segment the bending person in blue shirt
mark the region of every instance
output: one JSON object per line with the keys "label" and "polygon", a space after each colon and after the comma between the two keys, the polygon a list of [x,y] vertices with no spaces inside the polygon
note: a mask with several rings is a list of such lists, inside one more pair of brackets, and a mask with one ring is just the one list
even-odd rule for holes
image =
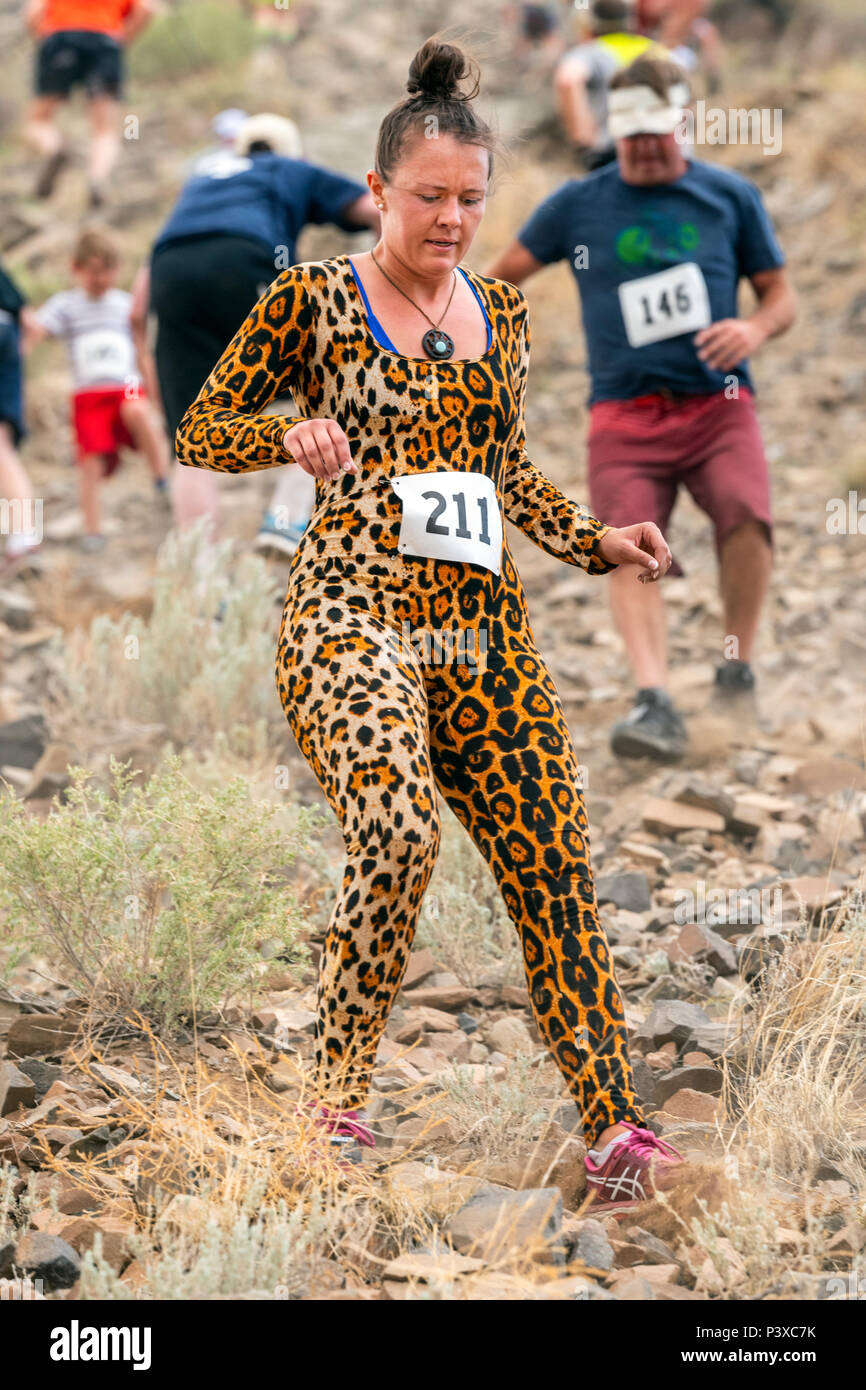
{"label": "bending person in blue shirt", "polygon": [[[546,265],[566,258],[580,290],[591,383],[588,476],[592,511],[617,528],[648,517],[665,533],[681,483],[714,523],[724,617],[722,654],[715,681],[717,698],[726,703],[754,690],[751,655],[770,575],[772,530],[768,470],[755,411],[748,357],[768,338],[784,332],[794,320],[795,304],[782,253],[756,187],[738,174],[683,156],[683,72],[670,61],[642,56],[610,81],[608,126],[616,142],[617,161],[581,179],[569,179],[537,208],[487,274],[519,284]],[[634,708],[611,731],[615,754],[676,760],[688,747],[685,726],[667,691],[666,634],[662,586],[628,586],[614,573],[610,585],[612,612],[626,647],[637,688]],[[759,302],[751,316],[738,318],[737,293],[741,278],[749,279]],[[675,558],[670,573],[683,573]]]}
{"label": "bending person in blue shirt", "polygon": [[[155,369],[167,431],[173,443],[179,422],[249,312],[277,275],[297,261],[297,239],[306,225],[332,223],[347,231],[379,228],[379,217],[365,184],[300,159],[298,127],[283,118],[265,113],[249,118],[238,131],[234,149],[210,156],[204,172],[191,176],[155,242],[149,268],[141,271],[134,287],[133,325],[137,340],[145,341],[148,308],[156,315]],[[175,520],[182,527],[205,514],[216,532],[219,497],[213,475],[177,464],[172,494]]]}

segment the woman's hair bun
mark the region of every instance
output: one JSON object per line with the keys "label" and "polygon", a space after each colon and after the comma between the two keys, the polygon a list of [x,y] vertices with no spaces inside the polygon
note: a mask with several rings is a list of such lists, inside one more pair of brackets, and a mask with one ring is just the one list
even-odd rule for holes
{"label": "woman's hair bun", "polygon": [[[407,91],[411,97],[420,96],[434,102],[453,100],[470,101],[477,95],[479,88],[477,68],[457,46],[431,38],[426,41],[415,55],[410,66],[407,84]],[[474,79],[471,91],[462,91],[459,84],[468,77]]]}

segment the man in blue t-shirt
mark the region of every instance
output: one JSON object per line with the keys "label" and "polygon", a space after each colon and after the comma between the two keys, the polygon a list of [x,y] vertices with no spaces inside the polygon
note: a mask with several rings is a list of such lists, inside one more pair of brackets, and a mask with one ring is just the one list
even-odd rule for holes
{"label": "man in blue t-shirt", "polygon": [[[641,57],[611,80],[608,125],[616,142],[617,162],[579,180],[568,180],[540,205],[487,273],[518,284],[550,262],[568,259],[580,292],[591,382],[588,465],[591,505],[596,515],[616,528],[647,518],[665,530],[681,483],[714,523],[724,617],[724,658],[716,672],[716,695],[726,703],[755,688],[750,660],[770,573],[772,531],[768,471],[755,411],[748,358],[766,339],[785,331],[794,320],[795,302],[780,249],[756,188],[740,175],[683,157],[685,75],[670,61]],[[667,691],[666,638],[662,593],[658,586],[631,585],[624,569],[611,574],[611,605],[638,686],[634,709],[613,728],[611,743],[617,755],[678,759],[688,746],[685,726]],[[752,315],[738,318],[737,293],[741,278],[750,280],[759,303]]]}
{"label": "man in blue t-shirt", "polygon": [[[297,261],[297,240],[306,225],[331,223],[347,231],[379,230],[379,216],[366,185],[300,158],[300,135],[293,122],[269,112],[247,118],[236,134],[234,147],[209,156],[205,173],[191,176],[155,241],[149,269],[141,271],[134,287],[132,323],[137,340],[144,344],[148,308],[156,315],[155,376],[171,443],[181,419],[247,315],[277,275]],[[219,497],[215,480],[195,477],[204,471],[178,465],[172,491],[175,520],[181,528],[205,514],[216,528]],[[296,545],[306,519],[300,515],[285,536],[267,522],[268,537],[289,554]]]}

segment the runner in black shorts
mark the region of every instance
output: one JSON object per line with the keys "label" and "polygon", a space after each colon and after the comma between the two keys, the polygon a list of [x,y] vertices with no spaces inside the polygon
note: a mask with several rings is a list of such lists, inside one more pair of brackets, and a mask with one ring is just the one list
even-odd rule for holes
{"label": "runner in black shorts", "polygon": [[30,0],[27,11],[28,25],[39,41],[35,62],[35,96],[27,116],[26,133],[32,144],[45,158],[35,189],[36,197],[47,198],[69,157],[53,118],[60,102],[69,98],[78,87],[83,89],[88,99],[91,131],[88,170],[90,208],[99,207],[104,200],[104,189],[117,158],[119,149],[117,101],[122,92],[125,72],[125,45],[151,20],[151,0]]}
{"label": "runner in black shorts", "polygon": [[37,51],[36,64],[36,92],[38,96],[56,96],[67,99],[76,87],[82,86],[89,97],[104,94],[116,98],[120,96],[124,74],[124,56],[122,46],[110,36],[86,30],[60,32],[49,35]]}
{"label": "runner in black shorts", "polygon": [[[167,431],[173,441],[181,419],[246,316],[282,268],[296,262],[296,241],[306,224],[332,223],[347,231],[378,228],[380,218],[364,184],[286,153],[298,149],[299,133],[293,123],[270,113],[261,113],[246,121],[236,137],[235,150],[214,157],[188,180],[168,220],[156,238],[149,268],[138,277],[134,294],[133,325],[143,335],[148,309],[156,316],[155,367]],[[218,522],[218,493],[212,476],[180,465],[171,488],[177,526],[181,528],[207,515],[215,534]]]}

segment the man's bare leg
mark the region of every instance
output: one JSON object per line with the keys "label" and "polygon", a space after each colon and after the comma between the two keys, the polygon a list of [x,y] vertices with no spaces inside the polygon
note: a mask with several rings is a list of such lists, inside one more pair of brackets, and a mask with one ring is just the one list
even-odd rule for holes
{"label": "man's bare leg", "polygon": [[208,517],[210,540],[215,541],[219,534],[219,497],[217,479],[211,470],[181,464],[176,461],[171,485],[172,501],[175,525],[181,530],[188,529],[200,517]]}
{"label": "man's bare leg", "polygon": [[57,177],[66,159],[63,136],[55,121],[57,111],[63,99],[58,96],[40,96],[33,99],[29,105],[23,128],[24,138],[35,151],[43,157],[44,163],[40,171],[34,192],[36,197],[45,198],[50,196]]}
{"label": "man's bare leg", "polygon": [[664,688],[667,683],[667,645],[666,622],[662,593],[659,585],[644,585],[637,582],[632,567],[614,570],[609,577],[611,609],[615,624],[624,642],[635,683],[638,688]]}
{"label": "man's bare leg", "polygon": [[[726,654],[743,662],[751,662],[761,614],[768,590],[772,566],[772,552],[764,524],[749,520],[727,536],[721,548],[720,561],[720,587],[724,614]],[[729,642],[732,651],[726,650]]]}
{"label": "man's bare leg", "polygon": [[92,202],[100,202],[104,196],[104,192],[117,161],[120,146],[119,129],[119,103],[112,97],[104,94],[92,97],[89,103],[90,127],[90,140],[88,162],[88,180]]}

